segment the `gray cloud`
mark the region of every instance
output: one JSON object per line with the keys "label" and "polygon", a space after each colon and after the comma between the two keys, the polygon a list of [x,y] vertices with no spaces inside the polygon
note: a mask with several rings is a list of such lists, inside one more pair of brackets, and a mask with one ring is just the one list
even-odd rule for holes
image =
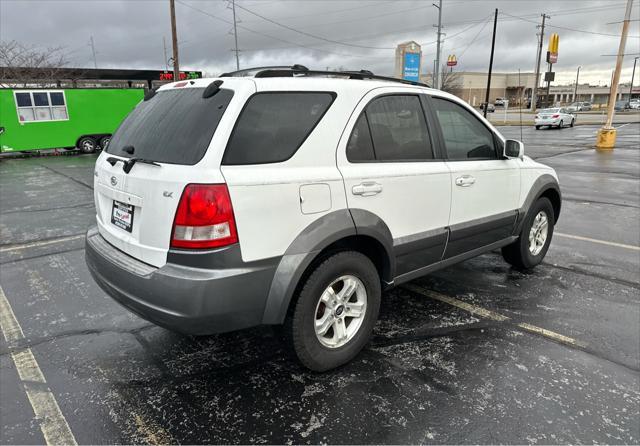
{"label": "gray cloud", "polygon": [[[431,70],[435,52],[437,10],[430,1],[402,0],[391,1],[365,0],[352,1],[326,0],[237,0],[238,32],[242,66],[252,66],[300,63],[315,68],[369,69],[380,74],[392,74],[395,45],[406,40],[415,40],[423,45],[423,70]],[[551,15],[549,25],[571,29],[548,28],[546,33],[558,32],[561,36],[559,61],[555,68],[560,82],[572,82],[577,65],[582,65],[581,79],[595,83],[608,83],[615,58],[600,55],[616,53],[619,41],[617,37],[584,33],[579,30],[616,35],[620,30],[620,21],[624,13],[625,0],[576,1],[474,0],[443,0],[443,19],[446,35],[442,56],[455,52],[459,60],[458,70],[487,71],[493,8],[500,10],[494,67],[496,71],[533,70],[536,50],[536,25],[543,11]],[[64,45],[68,50],[72,66],[93,66],[89,38],[92,34],[96,45],[98,67],[164,68],[163,35],[171,54],[168,0],[46,0],[34,1],[0,0],[0,38],[46,47]],[[232,13],[227,0],[176,0],[181,66],[214,74],[234,69]],[[626,53],[640,53],[640,38],[630,38]],[[627,57],[622,80],[630,78],[632,57]],[[640,23],[633,21],[630,32],[632,36],[640,36]],[[637,1],[633,17],[638,18]]]}

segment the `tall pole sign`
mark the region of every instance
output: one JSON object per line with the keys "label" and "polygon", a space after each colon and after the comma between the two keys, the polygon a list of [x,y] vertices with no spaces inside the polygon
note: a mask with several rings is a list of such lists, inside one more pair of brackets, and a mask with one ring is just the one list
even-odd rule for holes
{"label": "tall pole sign", "polygon": [[548,63],[548,71],[545,75],[545,79],[547,82],[547,105],[552,105],[550,102],[550,83],[555,79],[555,74],[552,70],[553,64],[557,62],[558,58],[559,42],[559,36],[556,32],[550,35],[549,41],[547,55],[546,59]]}

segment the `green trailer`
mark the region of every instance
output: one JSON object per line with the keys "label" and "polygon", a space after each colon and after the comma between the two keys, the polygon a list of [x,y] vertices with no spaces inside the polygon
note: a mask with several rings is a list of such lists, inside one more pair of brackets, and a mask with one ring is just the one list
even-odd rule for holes
{"label": "green trailer", "polygon": [[111,135],[126,116],[144,97],[145,89],[127,88],[81,88],[59,89],[4,89],[0,90],[0,153],[11,152],[19,152],[57,148],[78,149],[86,153],[91,153],[99,147],[105,147]]}

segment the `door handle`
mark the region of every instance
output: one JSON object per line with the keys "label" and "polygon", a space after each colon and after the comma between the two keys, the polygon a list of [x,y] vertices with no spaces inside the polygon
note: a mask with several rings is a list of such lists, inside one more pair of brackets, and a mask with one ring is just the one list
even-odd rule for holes
{"label": "door handle", "polygon": [[353,186],[352,191],[353,195],[370,196],[375,195],[383,191],[382,185],[376,182],[371,181],[369,182],[364,182],[360,184]]}
{"label": "door handle", "polygon": [[455,183],[457,186],[464,187],[468,187],[472,186],[475,182],[476,180],[473,176],[469,175],[463,175],[463,176],[456,178]]}

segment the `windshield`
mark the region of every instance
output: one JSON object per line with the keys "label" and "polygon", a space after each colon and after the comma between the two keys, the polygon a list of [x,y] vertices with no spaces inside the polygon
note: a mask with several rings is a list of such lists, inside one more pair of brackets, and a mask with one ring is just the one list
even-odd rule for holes
{"label": "windshield", "polygon": [[559,109],[557,108],[547,108],[549,109],[545,109],[541,110],[541,113],[558,113],[559,111]]}
{"label": "windshield", "polygon": [[219,90],[212,98],[202,98],[203,88],[185,88],[160,91],[149,100],[141,102],[126,118],[114,134],[107,148],[108,153],[124,157],[136,157],[163,163],[194,165],[204,156],[215,131],[233,95],[233,91],[226,89]]}

